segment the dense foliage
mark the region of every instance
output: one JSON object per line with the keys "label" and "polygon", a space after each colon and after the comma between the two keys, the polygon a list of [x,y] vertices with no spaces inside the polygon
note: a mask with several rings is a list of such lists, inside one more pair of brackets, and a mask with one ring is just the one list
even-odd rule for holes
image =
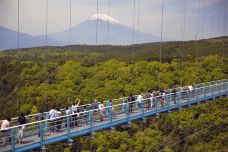
{"label": "dense foliage", "polygon": [[193,152],[202,152],[227,151],[228,149],[227,143],[228,139],[228,110],[227,112],[228,104],[228,98],[224,98],[216,101],[212,101],[207,104],[203,104],[189,108],[182,109],[180,112],[177,111],[170,114],[162,114],[159,119],[153,118],[148,118],[146,123],[140,121],[132,123],[130,128],[122,126],[117,127],[115,132],[105,131],[97,132],[94,139],[85,136],[85,137],[74,138],[74,143],[72,147],[66,147],[60,144],[56,145],[48,145],[48,151],[53,152],[63,151],[67,152],[71,151],[78,152],[80,151],[85,152],[90,152],[94,151],[99,152],[155,152],[159,151],[168,152],[176,151]]}
{"label": "dense foliage", "polygon": [[[0,117],[3,118],[9,114],[15,116],[17,112],[34,113],[41,109],[46,110],[53,106],[64,107],[72,102],[76,97],[82,99],[82,104],[87,103],[91,103],[94,99],[103,100],[111,98],[116,98],[124,96],[128,96],[131,92],[136,94],[150,90],[157,90],[159,87],[158,77],[160,72],[161,79],[160,84],[161,89],[173,87],[175,85],[185,85],[227,78],[228,68],[226,53],[227,49],[221,46],[226,46],[227,39],[215,39],[192,42],[184,42],[184,62],[180,61],[179,51],[180,42],[168,42],[163,44],[163,54],[162,63],[155,60],[158,57],[159,43],[143,44],[139,46],[138,56],[135,56],[136,60],[132,62],[130,53],[133,46],[112,46],[109,51],[111,59],[106,61],[106,56],[107,46],[100,46],[97,52],[91,50],[95,46],[77,46],[55,47],[50,47],[46,50],[43,48],[36,48],[15,50],[11,50],[0,52],[0,106],[2,109],[0,112]],[[196,57],[196,54],[200,54],[200,49],[203,49],[203,56]],[[79,51],[74,50],[79,48]]]}

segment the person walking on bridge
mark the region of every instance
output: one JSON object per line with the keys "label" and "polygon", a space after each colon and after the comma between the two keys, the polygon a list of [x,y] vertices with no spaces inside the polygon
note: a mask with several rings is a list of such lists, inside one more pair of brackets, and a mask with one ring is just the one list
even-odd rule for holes
{"label": "person walking on bridge", "polygon": [[101,103],[99,105],[100,117],[100,121],[104,121],[103,120],[105,117],[105,112],[104,107],[105,109],[104,102],[102,100]]}
{"label": "person walking on bridge", "polygon": [[[43,114],[43,110],[41,109],[39,113],[35,116],[35,119],[38,121],[42,121],[44,118]],[[42,128],[39,128],[43,126],[40,126],[39,122],[37,125],[39,127],[37,127],[39,131],[38,132],[38,137],[40,137],[40,129]]]}
{"label": "person walking on bridge", "polygon": [[3,135],[2,141],[4,146],[6,146],[10,140],[9,135],[10,137],[8,128],[10,127],[10,123],[11,119],[9,116],[7,119],[2,121],[1,128],[1,132]]}
{"label": "person walking on bridge", "polygon": [[132,94],[131,92],[130,95],[128,99],[129,105],[129,113],[132,113],[135,99],[133,95]]}
{"label": "person walking on bridge", "polygon": [[18,125],[20,125],[18,133],[18,137],[17,141],[18,143],[22,143],[23,138],[24,134],[25,125],[26,123],[26,119],[24,115],[24,113],[20,113],[22,114],[19,116],[17,121]]}
{"label": "person walking on bridge", "polygon": [[55,131],[55,126],[54,128],[55,122],[54,123],[55,119],[55,115],[56,111],[54,107],[49,111],[50,125],[49,131],[50,133]]}
{"label": "person walking on bridge", "polygon": [[138,106],[141,110],[142,109],[143,95],[143,93],[139,94],[137,98]]}
{"label": "person walking on bridge", "polygon": [[78,126],[78,122],[77,118],[78,108],[80,104],[80,99],[76,99],[73,103],[71,109],[72,109],[72,113],[73,115],[72,116],[73,120],[72,124],[73,123],[72,125],[77,127]]}

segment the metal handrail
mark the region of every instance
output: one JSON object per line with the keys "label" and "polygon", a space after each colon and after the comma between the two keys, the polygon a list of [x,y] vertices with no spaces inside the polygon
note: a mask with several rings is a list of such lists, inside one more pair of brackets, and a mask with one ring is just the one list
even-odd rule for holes
{"label": "metal handrail", "polygon": [[[47,119],[33,122],[24,124],[22,125],[13,126],[6,129],[5,130],[14,128],[18,128],[19,127],[31,125],[43,122],[52,121],[56,119],[69,117],[70,116],[74,116],[80,114],[92,112],[101,110],[99,108],[97,109],[89,110],[85,111],[72,114],[60,116],[61,117],[55,118]],[[128,104],[130,104],[138,102],[137,100],[136,100],[132,102],[128,102],[115,105],[103,108],[106,109],[114,107],[122,106]],[[206,86],[198,88],[193,89],[193,91],[208,87],[215,86],[226,83],[228,82],[222,82],[224,83],[220,83]],[[178,91],[180,92],[166,94],[166,96],[172,95],[185,92],[189,92],[187,91]],[[157,95],[159,96],[152,97],[152,99],[161,98],[164,96],[162,95]],[[142,100],[147,100],[151,98],[146,98]]]}
{"label": "metal handrail", "polygon": [[[195,85],[200,85],[210,83],[221,81],[227,81],[228,79],[221,79],[223,80],[218,80],[202,83],[197,84]],[[117,101],[122,100],[127,98],[129,97],[120,97],[122,98],[112,99],[113,101]],[[27,118],[36,116],[38,113],[34,114],[24,116]],[[91,106],[93,104],[91,103],[92,104],[87,104],[79,106],[77,107],[79,108],[87,106]],[[49,114],[48,110],[47,112],[43,112],[42,115],[46,115],[48,112]],[[17,117],[13,118],[12,119],[12,120],[16,120],[19,118]],[[60,111],[64,111],[66,109],[60,109]],[[0,120],[0,124],[2,121],[3,120]],[[169,90],[173,90],[171,89],[166,89]],[[137,96],[139,95],[135,95],[133,96]],[[107,100],[104,101],[107,102]],[[100,103],[99,101],[98,103]]]}

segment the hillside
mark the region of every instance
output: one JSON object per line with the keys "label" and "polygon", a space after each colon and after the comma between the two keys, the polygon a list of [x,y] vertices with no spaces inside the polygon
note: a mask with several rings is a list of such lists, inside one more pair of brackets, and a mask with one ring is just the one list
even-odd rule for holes
{"label": "hillside", "polygon": [[[0,56],[6,56],[7,58],[26,61],[37,61],[42,62],[47,60],[54,62],[63,62],[68,60],[72,60],[79,61],[84,64],[89,66],[93,65],[98,62],[106,61],[108,59],[115,59],[120,60],[126,62],[132,62],[132,52],[133,54],[133,62],[136,61],[143,60],[150,61],[159,60],[160,43],[156,42],[154,43],[148,43],[136,45],[124,46],[109,46],[101,45],[97,46],[89,45],[73,45],[61,47],[54,47],[54,46],[46,48],[42,47],[38,47],[26,49],[12,50],[8,50],[0,52]],[[211,55],[215,55],[227,57],[228,53],[228,37],[220,37],[216,38],[196,41],[176,42],[162,42],[162,62],[169,62],[173,60],[181,60],[181,53],[180,49],[182,48],[183,58],[186,61],[192,61],[199,57],[204,56]]]}
{"label": "hillside", "polygon": [[[185,50],[184,48],[183,63],[181,60],[179,49],[180,42],[168,42],[162,44],[163,52],[162,59],[163,63],[157,62],[159,50],[159,43],[151,43],[139,45],[140,50],[137,57],[135,49],[132,63],[131,56],[132,46],[127,47],[119,46],[110,46],[108,62],[106,56],[107,46],[99,46],[96,50],[96,46],[78,46],[50,47],[46,50],[43,48],[35,48],[15,50],[9,50],[0,52],[0,105],[3,109],[0,113],[0,117],[3,118],[7,115],[15,116],[17,114],[10,111],[24,112],[27,114],[35,112],[41,109],[47,110],[53,106],[64,107],[69,104],[76,98],[82,99],[82,104],[94,102],[94,99],[103,100],[125,96],[128,96],[131,92],[136,94],[150,90],[159,90],[158,76],[160,71],[161,77],[161,81],[160,85],[161,89],[170,88],[176,85],[185,85],[227,78],[228,68],[227,48],[223,49],[223,42],[227,46],[227,38],[218,38],[209,40],[198,41],[194,47],[193,42],[184,42]],[[202,52],[191,51],[198,47],[203,49],[203,56],[199,55]]]}

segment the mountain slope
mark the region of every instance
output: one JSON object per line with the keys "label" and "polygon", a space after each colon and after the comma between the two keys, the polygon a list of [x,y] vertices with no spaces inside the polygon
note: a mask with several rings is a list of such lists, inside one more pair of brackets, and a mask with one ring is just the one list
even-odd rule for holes
{"label": "mountain slope", "polygon": [[[109,44],[116,45],[126,45],[131,44],[136,42],[137,31],[135,31],[135,35],[134,42],[133,41],[133,29],[127,26],[121,24],[116,20],[104,14],[95,14],[90,18],[80,24],[76,26],[71,29],[71,34],[72,44],[96,44],[96,25],[97,27],[97,43],[100,44],[107,44],[108,42],[108,23],[109,25]],[[160,38],[156,36],[151,35],[139,32],[138,34],[139,36],[139,41],[140,43],[153,42],[159,41]],[[56,33],[50,35],[52,38],[62,42],[67,43],[69,40],[69,29],[62,32]]]}
{"label": "mountain slope", "polygon": [[[18,32],[4,27],[0,26],[0,50],[11,49],[17,48],[18,46]],[[33,36],[28,34],[22,33],[20,33],[19,46],[21,48],[26,48],[40,46],[44,46],[45,44],[45,35],[43,35]],[[55,40],[50,37],[48,37],[48,45],[61,45],[61,42],[59,42]]]}

